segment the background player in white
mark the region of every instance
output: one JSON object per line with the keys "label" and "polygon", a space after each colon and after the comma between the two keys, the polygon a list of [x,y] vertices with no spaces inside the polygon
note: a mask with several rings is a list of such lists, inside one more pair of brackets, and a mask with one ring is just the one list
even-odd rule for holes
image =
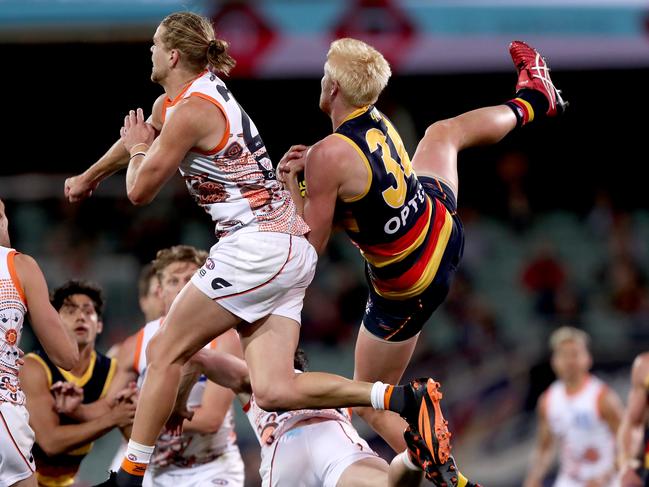
{"label": "background player in white", "polygon": [[0,199],[0,487],[18,486],[23,487],[36,485],[34,460],[31,452],[35,436],[28,423],[29,417],[25,404],[25,397],[19,381],[19,372],[21,364],[19,345],[24,318],[28,312],[32,328],[47,354],[56,365],[69,371],[79,362],[79,354],[75,341],[61,321],[57,312],[50,304],[47,285],[38,264],[30,256],[16,252],[11,247],[4,204]]}
{"label": "background player in white", "polygon": [[619,429],[617,439],[619,476],[621,487],[640,487],[645,485],[647,473],[649,469],[649,452],[646,444],[642,444],[649,439],[646,435],[647,427],[647,416],[649,412],[649,353],[645,352],[638,355],[634,360],[631,375],[631,385],[628,395],[627,403]]}
{"label": "background player in white", "polygon": [[[163,303],[160,294],[160,283],[152,264],[148,263],[141,269],[138,281],[138,303],[141,311],[145,318],[144,322],[145,324],[161,317],[165,312]],[[127,442],[123,441],[115,454],[114,460],[111,464],[113,471],[119,467],[127,447]],[[109,357],[117,357],[123,342],[118,342],[111,346],[106,355]],[[64,400],[64,390],[57,396]]]}
{"label": "background player in white", "polygon": [[[191,420],[184,420],[182,436],[176,436],[165,433],[157,442],[150,468],[144,478],[144,486],[167,486],[177,484],[188,486],[208,483],[242,487],[244,479],[244,466],[237,446],[233,420],[232,403],[234,396],[231,390],[206,380],[203,376],[192,389],[187,406],[193,414]],[[142,383],[146,370],[146,348],[152,337],[164,323],[165,317],[177,295],[205,261],[207,253],[185,245],[180,245],[158,251],[152,266],[159,284],[159,291],[163,306],[163,316],[150,322],[138,332],[124,341],[117,356],[118,369],[112,390],[117,391],[133,380]],[[242,353],[238,336],[234,330],[230,330],[212,342],[214,349],[240,357]],[[119,457],[116,469],[120,465],[123,455]],[[126,428],[126,435],[130,435],[130,428]]]}
{"label": "background player in white", "polygon": [[554,487],[607,487],[615,485],[615,437],[622,415],[621,401],[615,392],[590,373],[592,358],[588,348],[589,338],[584,331],[571,327],[561,327],[551,334],[550,343],[552,352],[551,365],[558,379],[539,398],[537,443],[525,482],[524,487],[542,487],[544,478],[552,466],[555,455],[555,444],[559,449],[559,472]]}

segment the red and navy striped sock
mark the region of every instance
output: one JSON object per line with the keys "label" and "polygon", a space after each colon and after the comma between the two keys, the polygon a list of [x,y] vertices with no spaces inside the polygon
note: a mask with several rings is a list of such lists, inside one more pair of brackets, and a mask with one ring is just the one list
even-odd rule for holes
{"label": "red and navy striped sock", "polygon": [[515,115],[517,120],[517,127],[521,127],[531,122],[536,118],[539,118],[545,115],[549,108],[549,104],[545,95],[539,91],[528,89],[522,89],[516,93],[516,97],[504,104],[511,108]]}

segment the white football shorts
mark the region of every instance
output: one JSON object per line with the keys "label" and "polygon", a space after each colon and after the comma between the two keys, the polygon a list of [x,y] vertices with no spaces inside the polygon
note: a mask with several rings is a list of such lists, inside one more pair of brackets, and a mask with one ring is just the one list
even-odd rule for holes
{"label": "white football shorts", "polygon": [[232,236],[226,237],[213,246],[205,263],[192,278],[191,282],[201,291],[220,305],[246,322],[251,323],[272,314],[287,317],[301,324],[301,313],[305,292],[313,278],[317,261],[317,254],[314,248],[304,237],[272,232],[236,232]]}
{"label": "white football shorts", "polygon": [[25,406],[12,404],[4,401],[0,401],[0,487],[8,487],[33,475],[35,468],[34,460],[31,452],[35,439],[35,435],[29,424],[29,415]]}
{"label": "white football shorts", "polygon": [[262,448],[262,457],[260,469],[262,480],[262,487],[284,487],[289,486],[312,487],[335,487],[344,471],[351,465],[366,458],[377,458],[378,456],[358,434],[354,427],[345,422],[333,420],[325,420],[320,422],[298,425],[284,433],[272,446]]}

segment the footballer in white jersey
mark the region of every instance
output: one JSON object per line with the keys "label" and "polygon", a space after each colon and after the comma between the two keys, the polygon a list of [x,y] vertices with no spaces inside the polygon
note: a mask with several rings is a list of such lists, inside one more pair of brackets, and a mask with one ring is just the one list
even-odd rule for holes
{"label": "footballer in white jersey", "polygon": [[19,347],[25,315],[28,314],[34,332],[52,362],[66,371],[71,369],[79,362],[79,351],[73,338],[61,321],[57,312],[50,303],[47,285],[38,264],[30,257],[11,248],[4,202],[0,199],[0,487],[34,485],[35,462],[31,452],[36,437],[29,424],[29,416],[25,403],[25,397],[19,377],[21,366]]}
{"label": "footballer in white jersey", "polygon": [[615,464],[615,436],[620,423],[622,412],[621,402],[617,394],[589,372],[592,365],[592,358],[588,349],[589,337],[584,331],[571,327],[562,327],[555,331],[550,338],[552,353],[551,364],[558,378],[543,394],[539,401],[538,412],[539,422],[536,446],[525,482],[524,487],[540,487],[553,464],[555,449],[559,449],[559,471],[553,487],[610,487],[616,485]]}

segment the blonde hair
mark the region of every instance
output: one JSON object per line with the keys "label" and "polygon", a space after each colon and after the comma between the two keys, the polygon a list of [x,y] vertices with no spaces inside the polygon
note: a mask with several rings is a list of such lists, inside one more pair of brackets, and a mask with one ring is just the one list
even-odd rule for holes
{"label": "blonde hair", "polygon": [[359,107],[375,103],[381,93],[386,86],[391,75],[391,70],[389,64],[380,52],[364,42],[356,39],[344,38],[332,42],[327,55],[327,61],[325,65],[325,73],[333,80],[337,81],[340,86],[342,94],[346,101],[354,106]]}
{"label": "blonde hair", "polygon": [[151,263],[152,267],[159,279],[162,279],[162,275],[165,269],[170,265],[177,262],[183,262],[195,264],[197,267],[201,267],[206,261],[208,254],[206,251],[197,249],[195,247],[187,245],[178,245],[163,249],[158,251],[156,257]]}
{"label": "blonde hair", "polygon": [[177,12],[169,15],[159,24],[166,28],[160,39],[167,49],[176,49],[183,53],[185,62],[196,71],[200,71],[208,67],[211,71],[223,73],[227,75],[237,62],[228,54],[228,42],[216,38],[213,26],[207,18],[190,12]]}
{"label": "blonde hair", "polygon": [[590,344],[590,337],[585,331],[571,326],[562,326],[552,333],[549,339],[549,344],[552,351],[556,351],[561,344],[568,341],[581,341],[588,349]]}

